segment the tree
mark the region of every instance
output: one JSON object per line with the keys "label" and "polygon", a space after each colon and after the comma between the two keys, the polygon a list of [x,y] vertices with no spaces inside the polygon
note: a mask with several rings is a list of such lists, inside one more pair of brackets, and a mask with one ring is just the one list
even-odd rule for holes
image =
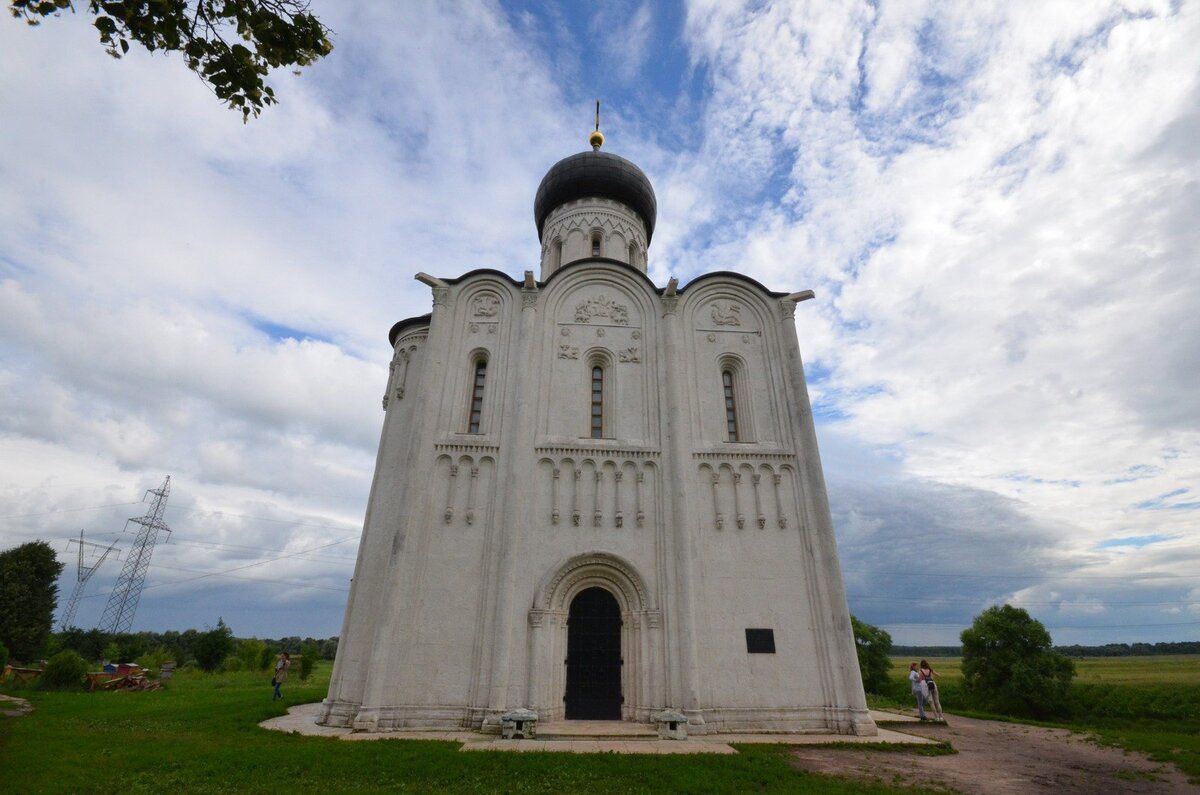
{"label": "tree", "polygon": [[[87,11],[96,17],[93,23],[107,52],[116,59],[128,52],[131,40],[151,51],[181,52],[188,66],[229,107],[242,112],[244,122],[252,112],[257,117],[265,105],[276,104],[274,90],[263,81],[271,68],[308,66],[333,51],[328,29],[309,12],[305,0],[86,0]],[[12,15],[36,26],[45,18],[75,10],[73,0],[10,0]]]}
{"label": "tree", "polygon": [[266,649],[266,644],[262,641],[255,638],[250,638],[237,641],[236,653],[237,657],[241,660],[244,670],[259,670],[259,663]]}
{"label": "tree", "polygon": [[989,608],[975,618],[971,627],[961,633],[963,684],[965,693],[977,707],[992,711],[1041,718],[1063,714],[1067,708],[1071,680],[1075,672],[1073,662],[1053,650],[1050,633],[1024,610],[1006,604]]}
{"label": "tree", "polygon": [[24,544],[0,553],[0,642],[7,646],[12,658],[26,662],[37,658],[44,648],[49,635],[57,599],[57,579],[63,568],[51,547],[45,542],[37,541]]}
{"label": "tree", "polygon": [[320,648],[315,641],[309,640],[303,643],[301,647],[300,672],[300,679],[306,682],[311,674],[316,662],[320,657]]}
{"label": "tree", "polygon": [[199,634],[193,647],[193,652],[199,667],[208,672],[215,671],[232,651],[234,646],[233,632],[224,624],[223,619],[219,618],[217,627]]}
{"label": "tree", "polygon": [[77,652],[67,649],[50,658],[37,682],[37,686],[42,689],[76,688],[82,685],[88,667],[86,662]]}
{"label": "tree", "polygon": [[851,620],[864,690],[873,693],[884,693],[889,683],[889,674],[891,663],[889,656],[892,645],[890,634],[879,628],[861,621],[851,615]]}

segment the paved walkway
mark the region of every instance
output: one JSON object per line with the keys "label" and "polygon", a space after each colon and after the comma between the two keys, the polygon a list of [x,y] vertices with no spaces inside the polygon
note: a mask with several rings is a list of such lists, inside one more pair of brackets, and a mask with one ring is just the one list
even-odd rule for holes
{"label": "paved walkway", "polygon": [[[869,743],[905,744],[935,744],[933,740],[882,728],[875,737],[823,734],[718,734],[698,736],[684,741],[659,740],[640,724],[617,722],[549,722],[539,727],[539,733],[554,739],[511,740],[471,731],[395,731],[368,733],[316,725],[320,702],[290,707],[287,715],[265,721],[259,725],[272,730],[358,741],[393,739],[433,740],[461,742],[463,751],[665,754],[736,754],[732,744],[765,743],[795,745],[858,744]],[[872,717],[878,722],[916,722],[915,718],[897,714],[872,711]]]}
{"label": "paved walkway", "polygon": [[28,700],[21,698],[4,695],[0,695],[0,715],[7,717],[16,717],[26,715],[32,712],[34,708]]}

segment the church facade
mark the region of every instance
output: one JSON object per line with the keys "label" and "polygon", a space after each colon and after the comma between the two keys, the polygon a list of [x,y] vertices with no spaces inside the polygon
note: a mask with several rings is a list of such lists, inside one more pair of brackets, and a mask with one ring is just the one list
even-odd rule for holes
{"label": "church facade", "polygon": [[389,336],[394,352],[383,404],[386,415],[355,573],[322,723],[370,731],[404,728],[492,728],[508,709],[532,708],[541,718],[644,721],[665,708],[685,713],[690,733],[774,730],[874,734],[862,688],[794,321],[795,304],[812,293],[776,293],[743,275],[723,271],[660,287],[648,279],[646,261],[658,210],[651,183],[634,164],[599,149],[603,137],[593,134],[593,150],[568,157],[549,170],[534,201],[542,248],[540,275],[515,279],[495,270],[476,270],[455,278],[417,277],[432,289],[432,313],[396,323]]}

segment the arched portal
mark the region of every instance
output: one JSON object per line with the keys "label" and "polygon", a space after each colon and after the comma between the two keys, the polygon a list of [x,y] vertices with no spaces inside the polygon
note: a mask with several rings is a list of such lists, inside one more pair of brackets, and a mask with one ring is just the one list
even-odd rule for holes
{"label": "arched portal", "polygon": [[[594,551],[571,557],[547,572],[538,587],[529,614],[527,686],[528,704],[545,720],[586,719],[586,688],[599,689],[603,714],[592,719],[648,720],[652,713],[665,707],[667,689],[665,652],[662,635],[662,615],[644,578],[630,562],[606,552]],[[571,660],[582,666],[607,663],[605,671],[576,669]]]}
{"label": "arched portal", "polygon": [[621,689],[621,610],[616,598],[603,587],[589,587],[577,594],[571,602],[568,615],[565,711],[566,719],[589,720],[620,720],[622,696]]}

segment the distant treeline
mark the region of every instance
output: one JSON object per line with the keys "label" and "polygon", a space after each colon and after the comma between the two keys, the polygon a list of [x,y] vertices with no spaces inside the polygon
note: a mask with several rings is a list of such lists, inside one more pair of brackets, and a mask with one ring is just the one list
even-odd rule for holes
{"label": "distant treeline", "polygon": [[[1071,645],[1054,647],[1057,652],[1070,657],[1107,657],[1200,654],[1200,641],[1187,642],[1139,643],[1130,644],[1118,643],[1095,646]],[[961,646],[904,646],[896,645],[891,648],[890,654],[894,656],[918,658],[937,657],[952,657],[961,656]]]}
{"label": "distant treeline", "polygon": [[[114,634],[95,629],[88,630],[70,628],[52,634],[48,643],[47,657],[65,649],[74,650],[89,662],[104,659],[119,662],[130,662],[158,649],[165,649],[181,665],[193,660],[199,639],[205,631],[192,629],[182,631],[121,633]],[[297,655],[305,643],[313,643],[320,648],[322,659],[332,660],[336,654],[338,638],[319,639],[292,636],[276,639],[260,639],[270,650]]]}
{"label": "distant treeline", "polygon": [[1073,657],[1105,657],[1200,654],[1200,641],[1187,642],[1116,644],[1108,644],[1101,646],[1087,646],[1075,645],[1054,647],[1059,653]]}

